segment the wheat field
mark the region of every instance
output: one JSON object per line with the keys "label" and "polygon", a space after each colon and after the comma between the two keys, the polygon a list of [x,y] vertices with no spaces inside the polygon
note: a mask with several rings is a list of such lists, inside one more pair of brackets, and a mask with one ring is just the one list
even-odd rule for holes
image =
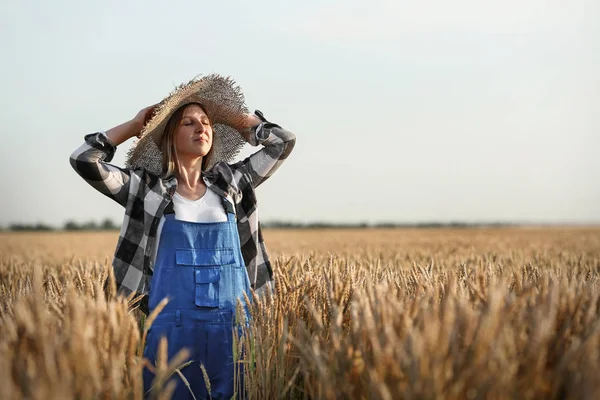
{"label": "wheat field", "polygon": [[[525,228],[463,229],[265,230],[265,237],[277,278],[276,295],[252,299],[252,317],[246,334],[237,342],[236,358],[244,367],[245,393],[238,393],[238,398],[263,399],[530,399],[600,399],[600,227],[531,227]],[[146,332],[154,316],[144,317],[135,307],[135,299],[116,298],[109,262],[117,240],[117,232],[0,233],[0,398],[5,399],[56,399],[169,398],[179,371],[187,366],[185,351],[167,361],[167,342],[162,342],[157,365],[149,365],[141,356]],[[143,393],[141,369],[150,367],[157,375],[151,392]]]}

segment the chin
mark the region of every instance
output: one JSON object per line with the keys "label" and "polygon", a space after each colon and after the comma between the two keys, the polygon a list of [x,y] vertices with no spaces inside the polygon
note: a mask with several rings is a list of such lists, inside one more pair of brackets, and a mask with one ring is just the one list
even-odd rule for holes
{"label": "chin", "polygon": [[200,156],[204,157],[204,156],[208,155],[210,151],[210,147],[205,148],[207,149],[202,149],[201,153],[200,151]]}

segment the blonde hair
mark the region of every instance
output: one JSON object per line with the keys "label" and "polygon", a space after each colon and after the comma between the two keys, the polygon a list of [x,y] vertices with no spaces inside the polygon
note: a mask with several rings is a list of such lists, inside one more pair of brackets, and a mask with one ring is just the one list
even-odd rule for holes
{"label": "blonde hair", "polygon": [[[198,103],[188,103],[176,110],[170,118],[161,137],[160,147],[163,158],[163,172],[167,176],[172,175],[177,169],[178,161],[175,140],[175,133],[182,119],[185,109],[191,105],[195,105],[201,107],[206,112],[203,106]],[[204,171],[207,167],[213,154],[214,140],[214,134],[213,136],[213,144],[207,154],[203,157],[201,169]],[[212,122],[207,112],[211,126],[212,130]]]}

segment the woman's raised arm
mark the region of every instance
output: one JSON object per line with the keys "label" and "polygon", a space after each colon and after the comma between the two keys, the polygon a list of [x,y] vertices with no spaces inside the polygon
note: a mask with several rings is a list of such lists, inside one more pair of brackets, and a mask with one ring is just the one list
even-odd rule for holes
{"label": "woman's raised arm", "polygon": [[89,134],[84,137],[84,143],[70,155],[70,163],[74,170],[95,189],[124,206],[126,205],[128,197],[130,174],[129,170],[110,164],[118,145],[135,136],[139,136],[143,127],[151,116],[155,105],[143,109],[133,119],[108,130],[109,131]]}
{"label": "woman's raised arm", "polygon": [[249,115],[247,119],[247,129],[244,135],[247,142],[254,146],[263,145],[264,147],[244,160],[232,165],[233,169],[243,174],[254,189],[271,176],[279,167],[291,152],[295,145],[296,137],[294,133],[284,129],[278,125],[267,121],[261,112],[257,110],[254,115]]}

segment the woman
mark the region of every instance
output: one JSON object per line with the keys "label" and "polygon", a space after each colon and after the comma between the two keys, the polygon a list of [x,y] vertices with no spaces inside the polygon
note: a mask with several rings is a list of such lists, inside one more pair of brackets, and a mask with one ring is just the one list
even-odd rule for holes
{"label": "woman", "polygon": [[[152,311],[165,296],[171,299],[150,328],[144,354],[153,364],[160,336],[168,337],[170,358],[182,347],[190,348],[193,363],[182,370],[197,399],[208,397],[199,363],[203,364],[210,380],[211,398],[231,398],[233,393],[232,337],[236,303],[253,288],[258,295],[270,288],[273,278],[259,223],[254,189],[268,178],[288,156],[295,144],[294,134],[265,119],[262,113],[248,114],[241,91],[230,79],[214,74],[180,86],[158,105],[144,108],[131,120],[106,131],[87,135],[84,144],[70,156],[71,166],[93,187],[125,207],[125,214],[113,262],[119,294],[128,295],[133,292],[144,295],[140,308],[147,313]],[[127,155],[126,169],[109,164],[118,145],[134,136],[142,137]],[[231,159],[245,142],[265,147],[242,161],[230,164]],[[174,398],[192,398],[188,389],[178,378]],[[150,388],[153,375],[144,370],[145,390]]]}

